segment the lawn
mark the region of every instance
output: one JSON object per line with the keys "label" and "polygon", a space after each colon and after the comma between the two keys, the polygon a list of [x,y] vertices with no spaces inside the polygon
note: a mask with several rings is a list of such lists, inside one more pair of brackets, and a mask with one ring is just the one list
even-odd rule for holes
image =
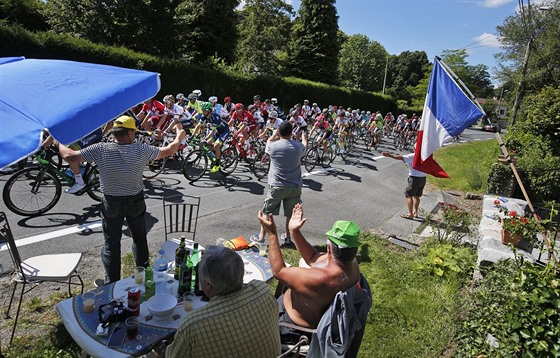
{"label": "lawn", "polygon": [[487,181],[489,170],[492,164],[496,162],[499,151],[499,143],[494,139],[488,140],[465,143],[443,147],[434,153],[434,158],[438,163],[449,175],[451,179],[442,179],[429,176],[428,181],[443,190],[453,190],[469,192],[485,193],[487,186]]}

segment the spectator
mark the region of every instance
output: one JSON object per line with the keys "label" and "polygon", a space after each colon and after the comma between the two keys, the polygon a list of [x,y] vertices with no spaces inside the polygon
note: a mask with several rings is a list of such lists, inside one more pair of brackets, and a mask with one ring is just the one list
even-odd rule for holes
{"label": "spectator", "polygon": [[408,214],[402,214],[401,217],[407,219],[411,219],[418,218],[418,212],[420,203],[420,199],[423,194],[423,190],[425,186],[427,174],[414,169],[413,170],[412,164],[414,157],[414,152],[403,156],[392,154],[388,152],[383,152],[382,155],[397,160],[402,160],[407,165],[409,172],[408,184],[405,191],[406,201],[408,209]]}
{"label": "spectator", "polygon": [[166,350],[166,357],[264,357],[277,357],[280,353],[280,339],[278,325],[278,306],[270,289],[265,282],[253,280],[247,284],[242,284],[245,270],[241,257],[233,251],[222,246],[210,246],[202,257],[199,270],[201,287],[210,300],[207,305],[189,314],[176,332],[174,341]]}
{"label": "spectator", "polygon": [[[275,215],[279,215],[280,205],[282,204],[286,218],[286,236],[284,244],[289,245],[291,244],[290,234],[288,229],[288,225],[294,206],[301,202],[302,177],[301,174],[301,159],[305,154],[307,143],[307,133],[303,131],[302,138],[302,143],[291,139],[293,127],[289,121],[283,121],[268,140],[264,151],[270,156],[270,167],[268,175],[269,190],[262,210],[265,214],[271,213]],[[263,242],[265,232],[262,226],[259,236],[259,240]]]}
{"label": "spectator", "polygon": [[144,199],[144,187],[142,177],[143,169],[150,160],[156,160],[172,155],[177,151],[180,142],[185,136],[184,130],[177,128],[175,140],[165,147],[160,148],[140,143],[135,143],[135,134],[137,130],[134,119],[128,116],[121,116],[114,121],[112,131],[115,141],[111,143],[97,143],[77,151],[60,144],[59,149],[61,155],[67,162],[95,162],[98,167],[100,178],[100,187],[103,194],[101,206],[102,226],[104,238],[104,244],[101,250],[101,256],[105,271],[105,279],[98,279],[94,282],[99,286],[120,280],[121,272],[121,247],[122,227],[125,218],[131,232],[133,241],[132,250],[137,266],[147,266],[149,262],[149,252],[147,242],[147,233],[145,221],[146,205]]}
{"label": "spectator", "polygon": [[[316,328],[322,316],[334,299],[335,295],[340,291],[344,291],[357,283],[360,277],[359,267],[355,257],[360,243],[359,238],[360,229],[355,223],[348,221],[336,221],[330,231],[326,232],[327,240],[327,252],[320,253],[306,240],[300,231],[307,219],[303,217],[302,204],[297,204],[294,208],[289,224],[290,235],[301,257],[309,267],[287,267],[284,262],[277,235],[277,229],[271,214],[266,215],[260,210],[258,217],[262,228],[268,233],[269,243],[269,258],[273,274],[287,289],[278,299],[280,315],[279,321],[290,323],[309,328]],[[289,334],[291,330],[282,328],[281,334]]]}

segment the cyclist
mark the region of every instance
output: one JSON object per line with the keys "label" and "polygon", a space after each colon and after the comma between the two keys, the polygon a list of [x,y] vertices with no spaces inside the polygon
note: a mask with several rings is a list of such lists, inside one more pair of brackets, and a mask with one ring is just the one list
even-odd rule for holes
{"label": "cyclist", "polygon": [[220,170],[220,166],[221,148],[223,144],[228,138],[230,134],[229,127],[228,125],[217,113],[213,112],[212,104],[209,102],[204,102],[202,105],[202,114],[195,115],[195,118],[199,124],[208,126],[210,130],[202,142],[212,146],[211,149],[214,151],[216,160],[210,172],[214,173]]}
{"label": "cyclist", "polygon": [[218,103],[218,98],[215,96],[211,96],[208,100],[211,104],[213,113],[215,113],[221,117],[222,117],[222,109],[223,109],[222,105]]}
{"label": "cyclist", "polygon": [[202,101],[202,94],[201,90],[196,89],[191,92],[195,95],[196,95],[197,100],[200,104],[201,106],[203,102]]}
{"label": "cyclist", "polygon": [[191,115],[200,114],[202,113],[202,107],[201,109],[202,102],[197,100],[198,96],[194,93],[192,93],[188,95],[188,102],[185,108]]}
{"label": "cyclist", "polygon": [[333,132],[338,133],[339,139],[340,153],[344,153],[344,144],[347,132],[348,124],[349,126],[348,121],[351,114],[347,112],[342,111],[339,115],[339,116],[335,122],[335,124],[333,127]]}
{"label": "cyclist", "polygon": [[160,102],[152,98],[144,102],[144,104],[141,110],[138,114],[138,118],[140,119],[141,123],[141,128],[144,130],[149,130],[158,123],[163,116],[165,111],[165,106]]}
{"label": "cyclist", "polygon": [[269,113],[268,120],[266,121],[264,129],[259,136],[259,139],[265,139],[273,133],[275,129],[277,129],[282,122],[283,122],[282,119],[278,118],[278,114],[276,111],[272,111],[270,112]]}
{"label": "cyclist", "polygon": [[306,120],[307,120],[311,117],[312,113],[311,108],[309,104],[309,100],[305,98],[303,106],[301,108],[301,113],[300,115]]}
{"label": "cyclist", "polygon": [[317,103],[313,103],[311,109],[312,115],[310,116],[314,119],[316,119],[320,114],[321,116],[322,111],[320,107],[319,107]]}
{"label": "cyclist", "polygon": [[[110,122],[68,146],[68,148],[78,151],[91,145],[100,142],[103,138],[111,129],[112,120]],[[74,183],[71,187],[66,189],[65,192],[71,194],[75,194],[82,190],[85,186],[85,183],[81,174],[80,166],[81,162],[71,161],[68,163],[71,171],[74,177]],[[47,148],[54,142],[54,138],[48,134],[45,129],[45,133],[49,136],[42,143],[42,148]]]}
{"label": "cyclist", "polygon": [[330,116],[329,116],[327,107],[322,112],[317,118],[310,133],[309,137],[313,137],[312,136],[316,129],[319,131],[317,143],[319,144],[323,144],[324,153],[328,154],[328,140],[332,137],[333,129],[331,125],[328,120]]}
{"label": "cyclist", "polygon": [[[177,104],[176,104],[174,99],[172,95],[166,95],[164,98],[166,118],[158,123],[155,130],[164,130],[163,135],[167,134],[170,130],[174,129],[178,122],[182,122],[180,123],[187,122],[192,117],[189,112],[185,112],[184,108]],[[188,129],[183,126],[183,129]],[[170,125],[166,126],[168,122]]]}
{"label": "cyclist", "polygon": [[227,118],[229,119],[233,113],[235,109],[234,107],[234,103],[232,101],[230,96],[226,96],[224,99],[224,103],[222,107],[222,112],[221,116],[224,118],[228,117]]}
{"label": "cyclist", "polygon": [[183,93],[178,93],[176,97],[176,104],[180,106],[184,109],[187,104],[187,102],[185,97]]}
{"label": "cyclist", "polygon": [[230,127],[234,126],[236,122],[239,122],[238,127],[241,132],[243,136],[244,142],[245,147],[248,148],[249,144],[248,143],[249,136],[254,133],[257,129],[257,123],[254,117],[249,111],[245,110],[242,103],[237,103],[235,106],[235,111],[232,116],[228,124]]}
{"label": "cyclist", "polygon": [[264,126],[265,122],[265,120],[261,114],[261,112],[256,105],[249,105],[248,108],[248,112],[252,114],[256,121],[257,128],[257,132],[261,130]]}
{"label": "cyclist", "polygon": [[301,135],[303,131],[307,132],[307,121],[300,115],[299,114],[297,110],[295,110],[291,112],[291,114],[289,120],[292,124],[293,130],[293,135],[299,140],[301,139]]}
{"label": "cyclist", "polygon": [[262,117],[266,118],[268,115],[268,113],[266,109],[266,104],[263,102],[261,102],[261,98],[260,95],[256,95],[253,97],[254,103],[255,104],[253,104],[259,112],[259,115]]}

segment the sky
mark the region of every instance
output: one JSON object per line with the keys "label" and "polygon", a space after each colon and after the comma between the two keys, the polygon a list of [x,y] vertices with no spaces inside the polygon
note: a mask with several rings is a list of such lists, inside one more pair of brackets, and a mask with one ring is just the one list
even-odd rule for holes
{"label": "sky", "polygon": [[[339,28],[349,35],[364,34],[371,40],[379,42],[390,54],[397,55],[404,51],[425,51],[431,63],[436,55],[441,55],[444,50],[466,49],[468,56],[466,60],[469,65],[485,64],[490,74],[494,78],[493,69],[497,63],[492,54],[500,52],[496,26],[501,25],[508,16],[514,16],[519,7],[519,0],[337,0],[335,5],[339,16]],[[297,13],[301,0],[286,0]],[[545,2],[542,0],[532,0],[530,4]]]}

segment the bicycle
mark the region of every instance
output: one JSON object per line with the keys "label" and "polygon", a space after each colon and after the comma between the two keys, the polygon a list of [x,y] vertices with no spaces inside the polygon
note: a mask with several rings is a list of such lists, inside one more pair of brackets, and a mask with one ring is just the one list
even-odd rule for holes
{"label": "bicycle", "polygon": [[[63,166],[60,156],[51,146],[50,148],[40,151],[35,157],[38,166],[22,169],[13,174],[7,182],[3,190],[3,199],[8,209],[17,214],[24,216],[35,216],[43,214],[52,209],[57,203],[61,197],[62,193],[62,181],[70,185],[74,185],[74,179],[73,175],[67,172],[68,166]],[[95,164],[87,163],[84,168],[83,178],[86,185],[83,189],[73,194],[78,196],[86,193],[94,200],[100,202],[102,194],[99,189],[100,184],[98,170]]]}
{"label": "bicycle", "polygon": [[[186,179],[192,182],[196,181],[204,175],[208,169],[209,161],[214,164],[215,160],[215,153],[207,147],[205,143],[200,142],[200,144],[192,150],[185,154],[183,159],[182,172]],[[238,162],[238,155],[233,146],[227,146],[222,149],[219,172],[224,176],[228,176],[236,169]],[[197,141],[197,139],[193,139],[193,141]]]}

